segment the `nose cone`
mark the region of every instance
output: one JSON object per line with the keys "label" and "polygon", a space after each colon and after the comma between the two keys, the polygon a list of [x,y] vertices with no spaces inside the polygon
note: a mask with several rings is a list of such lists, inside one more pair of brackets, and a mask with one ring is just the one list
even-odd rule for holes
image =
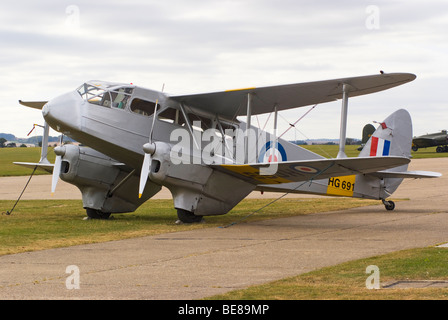
{"label": "nose cone", "polygon": [[42,108],[42,113],[45,120],[51,127],[57,131],[67,134],[75,130],[80,130],[80,106],[82,102],[80,95],[76,92],[71,92],[58,97],[51,100]]}

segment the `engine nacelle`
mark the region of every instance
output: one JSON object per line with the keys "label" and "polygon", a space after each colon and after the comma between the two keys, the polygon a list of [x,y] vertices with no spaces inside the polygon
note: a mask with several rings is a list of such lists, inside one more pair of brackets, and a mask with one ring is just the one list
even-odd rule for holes
{"label": "engine nacelle", "polygon": [[122,213],[135,211],[140,205],[160,191],[161,186],[148,180],[145,190],[140,200],[138,196],[139,175],[129,174],[132,170],[113,159],[90,148],[71,145],[66,145],[61,167],[60,178],[65,181],[78,187],[82,193],[83,205],[85,209],[91,209],[106,213]]}
{"label": "engine nacelle", "polygon": [[156,142],[156,150],[152,158],[152,162],[150,176],[151,181],[163,185],[169,189],[173,197],[174,205],[175,209],[181,209],[193,213],[198,216],[207,215],[220,215],[225,214],[229,211],[252,191],[254,190],[255,185],[212,169],[210,167],[198,164],[173,164],[170,158],[171,147],[167,144],[162,142]]}

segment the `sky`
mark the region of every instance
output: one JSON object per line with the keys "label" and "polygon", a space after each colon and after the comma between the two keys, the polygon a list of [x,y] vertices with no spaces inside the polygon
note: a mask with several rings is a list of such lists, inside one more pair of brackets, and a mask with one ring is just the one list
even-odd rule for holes
{"label": "sky", "polygon": [[[17,0],[0,3],[0,132],[26,137],[34,123],[43,124],[42,112],[18,105],[18,100],[43,101],[73,90],[88,80],[101,80],[132,84],[157,90],[165,86],[165,92],[174,95],[221,91],[230,89],[287,84],[377,74],[382,70],[387,73],[405,72],[417,75],[416,81],[387,91],[350,99],[347,137],[360,138],[364,124],[383,120],[396,109],[408,109],[413,121],[414,136],[446,129],[448,99],[445,94],[448,81],[448,2],[444,0],[356,0],[329,1],[271,0],[175,0],[81,1]],[[283,137],[290,140],[300,139],[339,138],[341,101],[318,105],[297,124],[297,130],[291,130]],[[279,119],[279,134],[306,113],[310,107],[281,112]],[[265,115],[251,121],[264,127]]]}

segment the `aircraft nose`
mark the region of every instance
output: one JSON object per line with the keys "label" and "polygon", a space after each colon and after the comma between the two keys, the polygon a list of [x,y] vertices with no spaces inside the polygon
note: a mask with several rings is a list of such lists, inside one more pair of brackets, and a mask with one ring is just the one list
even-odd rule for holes
{"label": "aircraft nose", "polygon": [[75,130],[79,129],[80,122],[79,119],[79,109],[81,98],[76,92],[72,92],[60,96],[53,99],[47,102],[42,109],[42,113],[45,120],[51,127],[57,131],[64,133],[69,133]]}

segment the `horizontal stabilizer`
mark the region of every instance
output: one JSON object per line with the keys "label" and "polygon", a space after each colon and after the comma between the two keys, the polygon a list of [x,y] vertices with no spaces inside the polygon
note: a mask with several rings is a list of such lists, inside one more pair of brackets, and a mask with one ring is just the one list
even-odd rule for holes
{"label": "horizontal stabilizer", "polygon": [[412,178],[416,179],[423,178],[437,178],[442,176],[442,174],[437,172],[421,171],[416,171],[396,172],[385,171],[381,171],[370,174],[379,178]]}
{"label": "horizontal stabilizer", "polygon": [[43,107],[47,102],[48,101],[30,101],[26,102],[26,101],[19,100],[19,102],[20,104],[25,106],[28,107],[41,110]]}
{"label": "horizontal stabilizer", "polygon": [[[249,181],[255,184],[276,184],[305,181],[329,178],[329,177],[371,173],[396,167],[407,164],[411,161],[405,157],[366,157],[364,158],[321,159],[300,161],[289,161],[277,163],[263,163],[240,165],[212,165],[211,167]],[[274,172],[269,175],[264,175],[259,171],[268,170]]]}
{"label": "horizontal stabilizer", "polygon": [[19,162],[14,162],[14,164],[33,169],[37,167],[37,169],[43,170],[47,172],[52,173],[53,171],[54,164],[46,163],[37,163]]}

